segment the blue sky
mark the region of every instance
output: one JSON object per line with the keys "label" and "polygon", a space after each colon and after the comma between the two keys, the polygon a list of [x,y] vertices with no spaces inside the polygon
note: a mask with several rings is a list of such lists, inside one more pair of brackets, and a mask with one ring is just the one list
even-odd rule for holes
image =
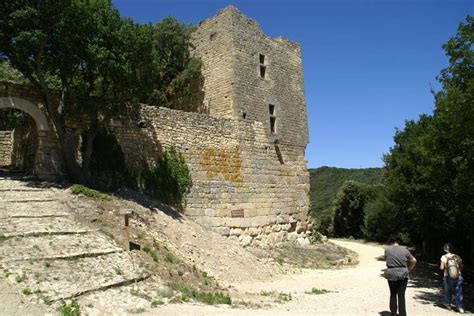
{"label": "blue sky", "polygon": [[429,88],[440,89],[435,77],[448,62],[441,45],[454,35],[460,22],[469,14],[474,16],[474,0],[466,0],[273,0],[112,0],[122,15],[130,17],[137,22],[156,22],[169,15],[183,22],[196,24],[229,4],[236,6],[246,15],[258,21],[263,31],[273,37],[281,35],[301,44],[310,139],[306,152],[309,167],[330,166],[350,168],[379,167],[383,165],[382,157],[392,145],[395,128],[403,128],[406,119],[416,119],[421,113],[431,113],[433,109],[433,97]]}

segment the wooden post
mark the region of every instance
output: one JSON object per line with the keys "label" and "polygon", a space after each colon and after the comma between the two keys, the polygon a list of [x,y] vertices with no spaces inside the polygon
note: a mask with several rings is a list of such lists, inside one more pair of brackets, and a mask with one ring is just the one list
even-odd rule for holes
{"label": "wooden post", "polygon": [[129,219],[132,214],[133,214],[133,210],[129,209],[125,209],[120,212],[124,217],[125,221],[124,222],[123,232],[124,236],[124,248],[128,251],[130,251],[130,240],[129,223]]}

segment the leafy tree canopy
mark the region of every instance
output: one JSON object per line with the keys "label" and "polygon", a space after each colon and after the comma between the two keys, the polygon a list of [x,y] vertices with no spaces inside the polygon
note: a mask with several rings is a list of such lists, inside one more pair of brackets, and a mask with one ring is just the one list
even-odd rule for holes
{"label": "leafy tree canopy", "polygon": [[460,24],[457,34],[443,46],[450,63],[448,67],[442,70],[438,78],[442,85],[442,89],[435,93],[435,109],[432,115],[423,115],[416,121],[408,121],[403,130],[397,132],[394,138],[396,144],[385,158],[386,168],[387,191],[389,202],[393,204],[390,212],[395,213],[397,217],[406,219],[398,223],[398,229],[406,232],[412,241],[423,246],[428,254],[436,254],[444,242],[450,241],[457,245],[460,251],[473,259],[472,242],[474,238],[474,167],[474,54],[473,50],[474,30],[474,18],[468,16],[465,22]]}
{"label": "leafy tree canopy", "polygon": [[[108,0],[47,0],[43,1],[14,0],[0,2],[0,60],[2,64],[0,71],[7,72],[11,78],[19,74],[30,83],[43,98],[48,115],[56,130],[65,164],[72,179],[83,182],[87,180],[93,141],[99,130],[105,127],[109,119],[123,112],[127,106],[139,102],[148,102],[162,106],[179,107],[198,86],[191,84],[193,80],[200,77],[200,62],[190,57],[189,27],[181,24],[170,17],[154,26],[150,24],[141,25],[121,16]],[[67,115],[82,116],[84,138],[88,143],[85,147],[82,167],[74,159],[76,148],[70,148],[71,143],[66,126]]]}

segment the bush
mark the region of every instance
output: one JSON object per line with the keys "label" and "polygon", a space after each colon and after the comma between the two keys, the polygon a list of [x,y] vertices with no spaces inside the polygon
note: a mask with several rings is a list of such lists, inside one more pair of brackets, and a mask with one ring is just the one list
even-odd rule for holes
{"label": "bush", "polygon": [[146,193],[156,197],[163,202],[177,206],[181,206],[182,201],[192,186],[192,182],[190,174],[184,158],[181,154],[177,152],[175,148],[172,147],[165,151],[162,158],[158,159],[156,167],[151,170],[145,170],[142,174],[143,181],[141,189]]}
{"label": "bush", "polygon": [[70,304],[68,304],[63,301],[61,306],[57,309],[58,313],[63,316],[80,316],[80,307],[77,301],[73,300]]}
{"label": "bush", "polygon": [[81,194],[88,197],[96,199],[108,200],[112,199],[108,195],[101,193],[100,192],[85,186],[84,185],[74,184],[71,188],[71,193],[77,195]]}
{"label": "bush", "polygon": [[170,284],[169,287],[176,291],[181,292],[183,301],[186,301],[190,299],[207,304],[211,305],[220,304],[224,304],[231,305],[232,301],[230,297],[226,294],[221,292],[207,292],[198,290],[193,288],[189,288],[181,286],[174,284]]}

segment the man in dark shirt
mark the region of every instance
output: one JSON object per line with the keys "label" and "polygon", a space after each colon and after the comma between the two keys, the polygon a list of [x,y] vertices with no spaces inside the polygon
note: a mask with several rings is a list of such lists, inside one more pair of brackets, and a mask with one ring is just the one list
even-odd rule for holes
{"label": "man in dark shirt", "polygon": [[396,315],[397,309],[397,296],[398,298],[398,311],[401,316],[406,316],[405,293],[408,280],[408,273],[413,269],[416,264],[416,260],[410,252],[406,248],[399,245],[400,240],[398,236],[393,236],[388,241],[389,245],[385,251],[385,256],[387,268],[384,273],[384,277],[387,278],[390,290],[390,310],[392,315]]}

